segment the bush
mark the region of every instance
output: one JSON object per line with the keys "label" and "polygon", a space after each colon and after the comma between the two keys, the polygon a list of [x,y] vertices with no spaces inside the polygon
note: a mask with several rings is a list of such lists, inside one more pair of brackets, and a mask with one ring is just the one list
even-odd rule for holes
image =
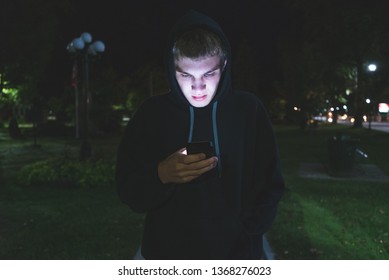
{"label": "bush", "polygon": [[25,166],[21,169],[18,175],[18,181],[21,186],[48,186],[71,187],[95,187],[112,186],[114,179],[114,166],[113,162],[101,161],[80,161],[66,157],[58,157],[36,162]]}

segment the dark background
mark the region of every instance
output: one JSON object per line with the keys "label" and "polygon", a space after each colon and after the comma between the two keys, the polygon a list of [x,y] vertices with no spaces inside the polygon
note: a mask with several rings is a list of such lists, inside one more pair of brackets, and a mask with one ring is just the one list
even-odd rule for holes
{"label": "dark background", "polygon": [[[92,33],[96,39],[99,38],[107,44],[106,59],[119,66],[124,71],[132,70],[147,59],[151,57],[160,58],[165,39],[171,27],[179,17],[191,9],[204,13],[215,19],[222,27],[231,41],[231,45],[235,48],[243,38],[252,41],[258,53],[266,54],[263,58],[271,65],[275,55],[275,47],[277,36],[283,24],[283,11],[279,1],[206,1],[202,0],[196,1],[180,1],[176,0],[158,1],[123,1],[99,2],[85,1],[75,1],[75,16],[63,20],[64,33],[70,40],[84,30]],[[62,43],[66,45],[66,40]]]}
{"label": "dark background", "polygon": [[[154,0],[134,1],[114,0],[108,1],[72,0],[2,0],[0,10],[2,36],[0,58],[1,88],[12,87],[20,89],[17,104],[38,104],[42,110],[51,110],[63,115],[73,109],[64,107],[72,103],[70,81],[74,57],[67,52],[66,46],[83,32],[90,32],[95,40],[102,40],[106,46],[105,52],[90,64],[90,87],[97,103],[114,105],[130,103],[133,111],[149,94],[157,94],[168,90],[164,76],[162,54],[168,32],[177,19],[191,8],[214,18],[222,26],[232,45],[233,87],[253,92],[262,98],[275,118],[284,119],[293,108],[297,107],[311,114],[315,114],[330,106],[342,106],[347,103],[351,114],[362,114],[363,99],[368,97],[376,102],[389,102],[388,78],[389,48],[389,23],[385,1],[381,0],[311,0],[296,0],[186,1],[171,0],[161,1]],[[366,71],[365,65],[370,62],[378,63],[378,70],[374,75]],[[344,96],[348,88],[353,88],[353,96]],[[10,110],[1,105],[0,111]],[[8,96],[2,93],[3,100]]]}

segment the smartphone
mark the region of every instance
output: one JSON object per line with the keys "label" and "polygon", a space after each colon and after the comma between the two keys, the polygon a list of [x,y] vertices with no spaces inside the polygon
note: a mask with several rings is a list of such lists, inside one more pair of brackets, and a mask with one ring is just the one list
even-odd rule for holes
{"label": "smartphone", "polygon": [[189,154],[193,154],[204,153],[206,156],[207,159],[213,155],[213,146],[211,142],[207,141],[202,141],[204,142],[194,142],[188,143],[186,147],[187,152],[188,156]]}

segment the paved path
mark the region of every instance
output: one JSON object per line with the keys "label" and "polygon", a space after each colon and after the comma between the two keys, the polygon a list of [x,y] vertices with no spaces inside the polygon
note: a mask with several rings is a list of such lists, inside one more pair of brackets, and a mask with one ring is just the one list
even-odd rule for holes
{"label": "paved path", "polygon": [[389,176],[384,173],[378,166],[371,164],[356,164],[353,172],[349,176],[345,177],[340,177],[330,176],[328,173],[328,168],[323,163],[315,162],[301,162],[299,168],[299,176],[301,177],[315,179],[347,180],[364,181],[377,182],[382,182],[386,183],[389,182]]}
{"label": "paved path", "polygon": [[[371,129],[382,131],[388,133],[389,133],[389,122],[371,122]],[[368,122],[364,122],[363,125],[365,128],[369,128],[369,124]]]}
{"label": "paved path", "polygon": [[[389,133],[389,122],[372,122],[371,121],[370,126],[371,129],[385,132]],[[347,121],[348,122],[342,121],[338,121],[338,124],[349,125],[349,126],[353,125],[351,123]],[[369,127],[369,122],[364,122],[363,125],[363,127],[368,129]]]}

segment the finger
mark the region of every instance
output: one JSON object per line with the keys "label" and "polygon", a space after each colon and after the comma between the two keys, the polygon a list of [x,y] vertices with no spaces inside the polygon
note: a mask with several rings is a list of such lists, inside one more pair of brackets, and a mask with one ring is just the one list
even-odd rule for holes
{"label": "finger", "polygon": [[181,178],[190,177],[195,176],[193,177],[198,177],[207,172],[211,170],[217,166],[217,162],[216,161],[214,162],[206,165],[200,168],[192,169],[181,170],[180,175]]}
{"label": "finger", "polygon": [[217,160],[213,163],[211,164],[199,169],[195,169],[191,170],[185,169],[181,170],[177,175],[177,183],[184,183],[189,182],[197,178],[203,174],[209,171],[217,166]]}
{"label": "finger", "polygon": [[191,163],[192,164],[187,164],[187,168],[185,169],[192,170],[196,170],[204,168],[211,165],[216,165],[218,160],[218,158],[216,157],[212,157],[207,159]]}
{"label": "finger", "polygon": [[184,157],[183,156],[183,160],[182,163],[189,164],[196,162],[202,161],[202,160],[206,159],[206,155],[204,153],[200,153],[198,154],[191,154]]}

